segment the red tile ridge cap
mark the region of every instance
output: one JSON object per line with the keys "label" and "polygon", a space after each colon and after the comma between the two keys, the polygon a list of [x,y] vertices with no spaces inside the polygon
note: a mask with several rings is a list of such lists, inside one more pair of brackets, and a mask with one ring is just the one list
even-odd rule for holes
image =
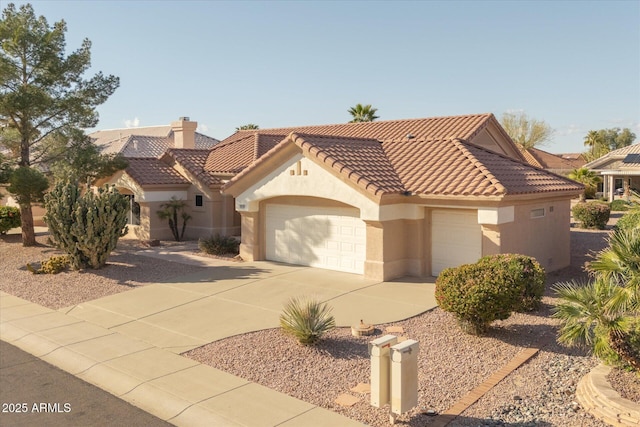
{"label": "red tile ridge cap", "polygon": [[456,147],[472,164],[475,167],[487,178],[496,189],[497,194],[506,194],[507,190],[500,182],[486,167],[486,166],[481,162],[467,149],[466,145],[470,145],[478,148],[482,148],[459,138],[455,138],[450,140]]}

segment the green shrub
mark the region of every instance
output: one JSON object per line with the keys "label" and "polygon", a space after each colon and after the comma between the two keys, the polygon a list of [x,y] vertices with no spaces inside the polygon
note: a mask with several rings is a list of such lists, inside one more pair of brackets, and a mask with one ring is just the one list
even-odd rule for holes
{"label": "green shrub", "polygon": [[606,204],[595,202],[586,203],[582,202],[575,205],[572,210],[573,215],[576,220],[580,222],[582,228],[591,228],[604,229],[610,217],[610,208],[608,204]]}
{"label": "green shrub", "polygon": [[295,298],[291,298],[287,303],[280,317],[280,325],[285,332],[294,336],[302,345],[310,345],[314,344],[320,339],[322,335],[335,327],[335,320],[327,303],[322,303],[314,299]]}
{"label": "green shrub", "polygon": [[75,269],[91,268],[98,269],[105,265],[108,257],[116,246],[118,239],[126,233],[127,214],[129,207],[129,199],[117,191],[114,186],[106,186],[98,189],[96,193],[89,191],[83,194],[78,186],[70,183],[58,183],[45,197],[45,205],[47,212],[44,218],[53,239],[58,247],[65,251],[70,256],[70,265]]}
{"label": "green shrub", "polygon": [[218,233],[207,238],[200,238],[198,244],[200,250],[208,254],[218,255],[233,254],[239,254],[239,241],[235,238],[231,236],[222,236]]}
{"label": "green shrub", "polygon": [[21,221],[20,212],[19,208],[7,206],[0,206],[0,235],[6,234],[10,229],[18,227],[21,225]]}
{"label": "green shrub", "polygon": [[478,264],[467,264],[443,270],[436,280],[435,296],[439,305],[443,310],[453,313],[456,317],[463,331],[471,334],[480,335],[486,332],[490,323],[494,321],[507,319],[520,304],[524,291],[523,284],[519,281],[505,280],[501,277],[495,275],[493,269],[489,267],[491,263],[486,262],[482,265]]}
{"label": "green shrub", "polygon": [[610,203],[610,210],[613,211],[627,211],[633,207],[634,205],[635,204],[622,199],[617,199]]}
{"label": "green shrub", "polygon": [[[603,361],[606,365],[614,366],[626,370],[633,370],[633,367],[626,361],[610,346],[609,339],[610,332],[605,327],[599,325],[594,328],[594,346],[598,351],[598,358]],[[628,340],[627,344],[629,345],[631,351],[640,356],[640,317],[629,317],[626,326],[625,336]]]}
{"label": "green shrub", "polygon": [[628,230],[640,227],[640,207],[636,207],[624,214],[619,220],[616,225],[616,228],[621,229]]}
{"label": "green shrub", "polygon": [[483,257],[477,263],[482,267],[492,271],[495,280],[500,282],[503,287],[522,287],[523,293],[519,302],[514,308],[515,311],[532,311],[539,308],[545,289],[545,271],[535,259],[524,255],[514,254],[499,254]]}
{"label": "green shrub", "polygon": [[70,259],[66,254],[61,256],[54,256],[42,262],[40,268],[36,269],[28,263],[27,265],[27,269],[34,274],[57,274],[64,270],[68,267],[70,263]]}

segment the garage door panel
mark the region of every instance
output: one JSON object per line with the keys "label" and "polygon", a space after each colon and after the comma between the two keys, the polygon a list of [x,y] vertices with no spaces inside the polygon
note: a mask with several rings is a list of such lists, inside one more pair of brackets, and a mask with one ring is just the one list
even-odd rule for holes
{"label": "garage door panel", "polygon": [[432,215],[432,249],[431,253],[432,259],[432,274],[437,275],[445,268],[457,266],[463,264],[476,262],[482,255],[482,236],[481,227],[477,221],[477,211],[433,210]]}
{"label": "garage door panel", "polygon": [[364,262],[366,250],[366,227],[355,208],[334,208],[269,204],[266,208],[266,258],[271,260],[362,274],[364,270]]}

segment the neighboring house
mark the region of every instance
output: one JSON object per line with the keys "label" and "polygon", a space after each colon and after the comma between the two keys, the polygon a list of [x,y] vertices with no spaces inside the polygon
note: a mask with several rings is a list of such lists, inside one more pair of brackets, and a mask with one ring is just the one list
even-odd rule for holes
{"label": "neighboring house", "polygon": [[[196,132],[197,122],[182,117],[171,125],[98,131],[89,135],[95,144],[102,148],[102,154],[119,153],[127,157],[129,164],[128,168],[96,183],[96,185],[115,184],[120,192],[130,197],[131,207],[129,222],[129,230],[130,234],[141,239],[167,239],[172,237],[167,221],[161,221],[156,213],[162,204],[168,202],[172,197],[187,201],[189,214],[193,217],[187,225],[186,238],[196,238],[206,233],[218,231],[226,232],[224,227],[218,229],[214,225],[220,215],[212,210],[217,201],[230,199],[223,197],[216,188],[210,189],[208,180],[189,175],[189,169],[202,158],[206,159],[211,149],[218,144],[218,140]],[[233,217],[233,202],[229,201],[231,214]]]}
{"label": "neighboring house", "polygon": [[[225,149],[237,156],[247,156],[244,161],[238,161],[238,174],[222,187],[223,193],[234,197],[236,209],[242,217],[241,257],[246,260],[271,260],[363,274],[367,279],[388,280],[403,276],[435,276],[445,268],[475,261],[482,256],[499,253],[518,253],[534,256],[549,272],[570,264],[570,200],[583,192],[583,186],[563,177],[530,165],[492,114],[408,120],[385,121],[238,132],[221,142],[212,152]],[[251,158],[259,158],[247,168],[241,168]],[[265,153],[260,154],[276,141],[276,145]]]}
{"label": "neighboring house", "polygon": [[603,179],[600,190],[609,201],[613,201],[616,194],[628,196],[630,189],[640,193],[640,144],[634,144],[610,152],[599,158],[583,166],[596,172],[601,175]]}
{"label": "neighboring house", "polygon": [[586,162],[580,154],[576,155],[568,154],[569,155],[554,154],[535,148],[531,148],[527,150],[521,150],[527,162],[533,166],[561,175],[568,175],[572,170],[582,168]]}

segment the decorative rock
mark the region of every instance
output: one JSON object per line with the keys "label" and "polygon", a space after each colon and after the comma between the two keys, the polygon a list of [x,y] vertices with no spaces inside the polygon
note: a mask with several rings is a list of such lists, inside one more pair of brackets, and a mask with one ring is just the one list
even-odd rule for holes
{"label": "decorative rock", "polygon": [[361,319],[360,324],[351,327],[352,335],[355,336],[365,336],[372,335],[375,331],[375,327],[372,325],[363,323],[363,319],[362,321]]}
{"label": "decorative rock", "polygon": [[350,389],[350,391],[363,394],[370,393],[371,389],[371,388],[370,384],[360,383],[358,385]]}
{"label": "decorative rock", "polygon": [[386,332],[391,333],[404,333],[404,328],[400,326],[390,326],[386,328]]}
{"label": "decorative rock", "polygon": [[342,406],[350,407],[354,405],[360,401],[360,399],[354,396],[347,394],[341,394],[336,398],[334,402],[339,405]]}

